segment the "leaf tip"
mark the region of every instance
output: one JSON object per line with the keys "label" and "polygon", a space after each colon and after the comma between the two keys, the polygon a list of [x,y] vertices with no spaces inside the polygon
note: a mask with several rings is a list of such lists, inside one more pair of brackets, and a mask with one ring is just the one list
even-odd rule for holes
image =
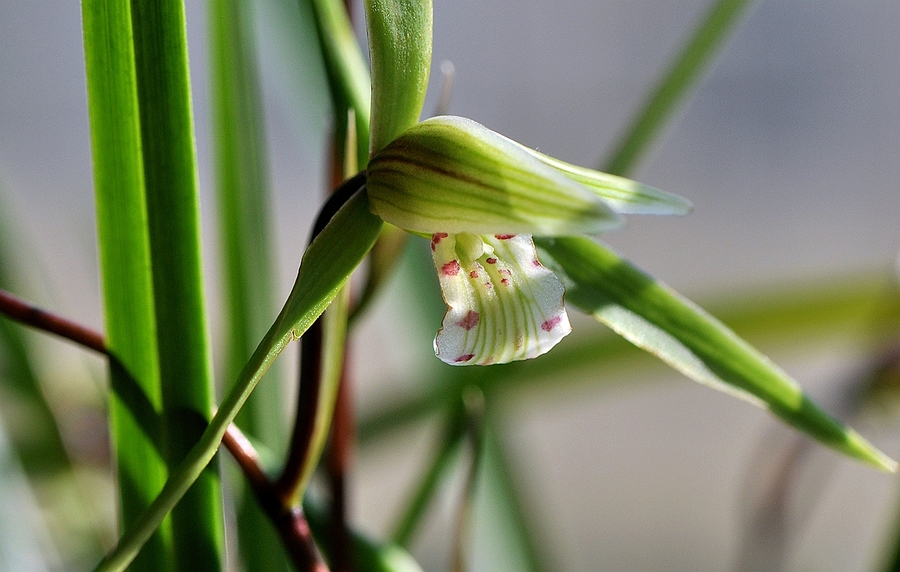
{"label": "leaf tip", "polygon": [[850,429],[847,436],[846,451],[856,458],[884,472],[888,473],[897,474],[900,470],[900,465],[894,460],[875,447],[867,440],[859,434]]}

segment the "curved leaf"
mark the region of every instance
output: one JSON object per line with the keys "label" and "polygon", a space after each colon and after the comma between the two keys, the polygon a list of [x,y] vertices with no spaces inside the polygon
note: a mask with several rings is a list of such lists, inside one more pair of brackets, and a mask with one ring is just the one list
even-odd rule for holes
{"label": "curved leaf", "polygon": [[783,420],[838,451],[887,471],[897,471],[897,464],[875,448],[856,432],[844,426],[813,403],[792,378],[712,316],[603,246],[587,238],[534,239],[544,256],[543,261],[558,272],[567,286],[567,300],[596,318],[636,345],[656,355],[676,369],[695,380],[752,402],[769,410]]}

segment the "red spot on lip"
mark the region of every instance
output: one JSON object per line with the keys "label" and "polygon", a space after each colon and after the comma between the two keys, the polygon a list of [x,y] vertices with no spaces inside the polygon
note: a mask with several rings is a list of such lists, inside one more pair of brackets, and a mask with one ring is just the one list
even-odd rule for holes
{"label": "red spot on lip", "polygon": [[533,266],[537,267],[541,267],[542,265],[538,259],[534,259],[533,262]]}
{"label": "red spot on lip", "polygon": [[493,257],[490,257],[486,259],[486,262],[489,264],[495,264],[497,261],[497,259]]}
{"label": "red spot on lip", "polygon": [[476,270],[472,270],[469,274],[470,278],[478,278],[478,273]]}
{"label": "red spot on lip", "polygon": [[494,236],[499,240],[507,240],[512,238],[516,236],[515,234],[498,234]]}
{"label": "red spot on lip", "polygon": [[560,315],[553,318],[542,323],[541,327],[544,331],[549,332],[560,323],[562,319]]}
{"label": "red spot on lip", "polygon": [[465,354],[458,357],[454,360],[455,363],[459,363],[469,361],[474,357],[474,354]]}
{"label": "red spot on lip", "polygon": [[503,278],[502,280],[501,278],[501,283],[506,286],[509,286],[509,279],[505,278]]}
{"label": "red spot on lip", "polygon": [[436,248],[436,245],[440,243],[443,238],[446,238],[450,235],[447,233],[435,233],[432,238],[431,243],[431,248],[433,252]]}
{"label": "red spot on lip", "polygon": [[441,267],[441,273],[445,276],[456,276],[460,270],[460,266],[457,260],[454,259],[449,262],[445,264]]}
{"label": "red spot on lip", "polygon": [[477,326],[479,322],[479,315],[476,311],[469,310],[465,316],[457,323],[458,325],[466,330],[470,330]]}

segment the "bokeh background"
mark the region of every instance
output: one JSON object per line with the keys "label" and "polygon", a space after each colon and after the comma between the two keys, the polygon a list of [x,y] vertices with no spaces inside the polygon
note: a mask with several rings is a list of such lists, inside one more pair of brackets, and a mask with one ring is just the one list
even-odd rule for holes
{"label": "bokeh background", "polygon": [[[696,207],[688,218],[630,218],[627,227],[603,239],[642,267],[698,302],[734,300],[799,284],[831,283],[835,277],[871,276],[887,285],[894,279],[900,235],[900,4],[892,0],[761,0],[750,9],[713,68],[633,175],[645,183],[688,197]],[[752,485],[763,477],[758,456],[777,452],[786,440],[764,412],[688,381],[645,358],[626,368],[613,368],[520,394],[505,405],[506,442],[529,502],[526,511],[542,537],[541,554],[552,570],[729,570],[741,566]],[[435,7],[435,64],[449,59],[456,68],[450,112],[472,118],[527,145],[586,167],[600,164],[708,5],[706,0],[437,1]],[[98,329],[103,323],[97,266],[79,4],[73,1],[0,2],[0,218],[19,238],[22,294]],[[317,61],[299,69],[288,53],[310,37],[288,0],[259,0],[257,12],[282,294],[290,287],[322,188],[328,102]],[[876,570],[898,516],[897,480],[816,449],[812,470],[821,470],[824,492],[800,502],[786,570]],[[839,410],[841,391],[875,350],[864,332],[872,316],[861,315],[857,323],[804,340],[781,331],[754,341],[819,398]],[[360,450],[353,492],[357,522],[378,535],[392,524],[435,436],[419,427]],[[355,345],[359,408],[363,413],[410,389],[408,365],[430,353],[431,338],[414,327],[386,335],[379,317],[398,310],[406,291],[399,287],[382,299]],[[207,257],[207,275],[213,293],[216,281],[204,3],[190,0],[187,5]],[[68,347],[37,341],[50,357],[45,367],[61,394],[101,404],[102,363]],[[448,562],[447,532],[454,511],[454,483],[421,536],[415,552],[427,570],[441,570]],[[475,570],[517,570],[518,563],[503,556],[502,524],[476,512]],[[900,430],[887,417],[858,418],[855,425],[891,454],[900,454]],[[23,486],[9,479],[0,484],[0,510],[7,515],[28,500]],[[70,429],[102,436],[103,419],[85,416]],[[100,499],[95,510],[111,512],[110,500]],[[0,535],[30,534],[0,525]],[[432,88],[442,81],[435,65]],[[216,329],[214,295],[209,313]],[[578,320],[575,328],[600,328]]]}

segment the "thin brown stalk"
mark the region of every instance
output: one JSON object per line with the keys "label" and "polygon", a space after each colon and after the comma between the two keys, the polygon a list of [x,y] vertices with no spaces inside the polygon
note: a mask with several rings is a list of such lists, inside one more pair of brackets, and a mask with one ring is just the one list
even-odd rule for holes
{"label": "thin brown stalk", "polygon": [[0,313],[25,325],[57,335],[98,352],[107,354],[105,343],[103,335],[63,317],[44,310],[21,299],[4,290],[0,290]]}
{"label": "thin brown stalk", "polygon": [[347,357],[345,353],[345,361],[339,386],[329,444],[326,454],[326,465],[330,490],[332,531],[330,553],[332,554],[331,565],[334,572],[349,572],[355,569],[355,564],[352,560],[350,536],[348,525],[347,496],[346,485],[352,457],[355,428],[352,401],[352,386],[348,371]]}
{"label": "thin brown stalk", "polygon": [[231,424],[228,428],[223,439],[223,444],[235,459],[245,476],[260,506],[274,524],[279,533],[292,561],[298,570],[312,572],[327,572],[328,570],[316,546],[308,523],[300,508],[285,505],[281,500],[273,484],[262,469],[258,454],[250,442],[235,425]]}

